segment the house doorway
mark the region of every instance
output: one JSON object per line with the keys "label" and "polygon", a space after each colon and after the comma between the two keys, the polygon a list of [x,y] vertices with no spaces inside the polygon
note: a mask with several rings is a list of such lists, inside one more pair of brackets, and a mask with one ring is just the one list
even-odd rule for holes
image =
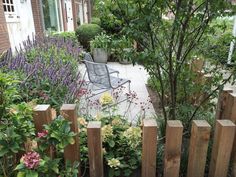
{"label": "house doorway", "polygon": [[73,17],[72,4],[71,0],[66,0],[64,1],[65,3],[65,9],[66,17],[67,31],[74,31]]}

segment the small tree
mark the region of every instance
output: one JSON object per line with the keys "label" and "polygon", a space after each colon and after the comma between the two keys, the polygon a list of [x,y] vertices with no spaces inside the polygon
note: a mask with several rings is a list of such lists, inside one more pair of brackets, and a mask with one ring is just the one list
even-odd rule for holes
{"label": "small tree", "polygon": [[[137,41],[140,46],[140,50],[137,54],[137,57],[147,70],[154,82],[153,84],[156,89],[161,102],[163,116],[165,120],[177,118],[179,108],[184,105],[189,105],[192,109],[188,121],[192,120],[196,114],[204,105],[225,83],[231,79],[232,74],[224,80],[220,65],[215,61],[206,60],[213,63],[209,69],[203,73],[199,70],[194,69],[194,56],[198,52],[194,49],[199,45],[204,34],[211,32],[210,22],[218,17],[229,15],[234,13],[234,9],[230,2],[223,0],[134,0],[126,0],[122,1],[110,0],[106,0],[105,5],[117,19],[122,20],[124,26],[123,31],[128,36]],[[208,79],[202,75],[211,74]],[[194,102],[192,97],[195,97]]]}

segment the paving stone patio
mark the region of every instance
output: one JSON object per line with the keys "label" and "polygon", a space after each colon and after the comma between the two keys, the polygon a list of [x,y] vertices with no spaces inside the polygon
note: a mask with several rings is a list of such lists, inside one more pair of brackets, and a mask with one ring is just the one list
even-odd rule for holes
{"label": "paving stone patio", "polygon": [[[118,110],[121,115],[125,114],[128,118],[130,121],[134,121],[138,119],[140,116],[143,117],[152,117],[156,114],[152,105],[149,101],[150,100],[148,92],[146,88],[147,81],[148,77],[148,74],[143,67],[143,66],[139,65],[135,65],[129,64],[125,65],[115,62],[109,62],[108,65],[111,68],[119,71],[119,77],[131,80],[131,91],[135,92],[137,95],[138,100],[134,101],[136,102],[130,105],[126,100],[118,105]],[[80,71],[84,72],[85,68],[86,67],[82,64],[79,69],[80,69]],[[98,98],[102,95],[99,95],[91,99],[100,99]],[[145,110],[141,110],[144,106]],[[96,114],[96,110],[95,110],[93,114]],[[123,92],[122,98],[125,94]],[[129,109],[127,112],[127,107],[129,107]]]}

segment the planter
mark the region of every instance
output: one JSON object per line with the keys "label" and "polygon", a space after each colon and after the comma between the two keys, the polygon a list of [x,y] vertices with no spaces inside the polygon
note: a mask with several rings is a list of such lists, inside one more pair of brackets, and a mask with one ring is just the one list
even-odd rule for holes
{"label": "planter", "polygon": [[108,53],[106,49],[100,48],[94,48],[93,51],[94,62],[99,63],[107,63],[108,57]]}
{"label": "planter", "polygon": [[119,63],[124,64],[130,64],[133,62],[127,58],[129,58],[127,54],[131,52],[132,48],[124,48],[123,50],[123,54],[120,56],[123,56],[119,59]]}

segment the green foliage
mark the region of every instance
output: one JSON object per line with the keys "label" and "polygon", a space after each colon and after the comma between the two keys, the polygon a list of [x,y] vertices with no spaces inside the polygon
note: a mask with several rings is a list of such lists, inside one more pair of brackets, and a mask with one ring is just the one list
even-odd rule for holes
{"label": "green foliage", "polygon": [[0,72],[0,96],[1,104],[0,133],[0,175],[5,175],[13,176],[14,174],[13,168],[15,168],[17,161],[15,160],[17,153],[24,151],[24,143],[30,138],[34,138],[34,130],[35,132],[34,126],[32,122],[32,109],[29,104],[23,103],[17,104],[17,101],[20,99],[17,88],[18,88],[19,81],[15,80],[13,76]]}
{"label": "green foliage", "polygon": [[91,20],[91,24],[96,24],[100,26],[101,26],[101,22],[100,18],[93,17]]}
{"label": "green foliage", "polygon": [[[199,44],[198,49],[195,54],[202,56],[211,60],[215,62],[219,62],[223,64],[226,64],[229,52],[231,42],[234,38],[232,34],[233,26],[233,21],[227,18],[225,19],[217,19],[212,22],[207,32],[203,37]],[[234,52],[232,56],[232,61],[236,61],[236,53]]]}
{"label": "green foliage", "polygon": [[[34,149],[33,153],[38,154],[38,156],[34,161],[38,160],[40,162],[33,167],[35,168],[29,168],[27,165],[33,162],[28,162],[23,158],[29,154],[25,154],[21,160],[20,164],[14,170],[18,171],[18,175],[26,176],[30,174],[38,175],[40,177],[55,177],[59,175],[66,177],[75,177],[78,173],[78,161],[72,164],[66,160],[64,163],[63,156],[64,148],[69,145],[74,143],[74,138],[76,134],[72,132],[70,127],[70,123],[62,117],[60,116],[53,120],[50,124],[44,126],[45,129],[41,132],[38,132],[36,139],[34,139],[38,144],[37,148]],[[48,158],[49,153],[49,149],[53,149],[54,157],[52,160],[49,156]]]}
{"label": "green foliage", "polygon": [[47,137],[47,138],[42,140],[45,142],[41,144],[44,148],[46,144],[47,147],[49,144],[53,146],[58,150],[56,151],[63,151],[63,150],[66,146],[70,144],[74,144],[74,137],[76,134],[72,132],[71,133],[70,124],[72,123],[70,123],[62,117],[60,115],[58,118],[54,119],[52,123],[49,124],[44,126],[46,131],[48,132]]}
{"label": "green foliage", "polygon": [[[78,173],[78,163],[71,164],[68,162],[64,162],[63,158],[63,151],[66,146],[74,143],[74,138],[75,134],[71,131],[69,122],[61,117],[54,119],[49,125],[45,125],[45,129],[43,132],[39,132],[37,139],[35,136],[35,129],[32,117],[32,108],[35,103],[17,103],[20,99],[17,88],[19,87],[20,82],[14,79],[14,77],[0,72],[0,89],[1,107],[0,130],[0,176],[12,177],[17,175],[19,177],[35,176],[44,177],[56,177],[59,175],[66,177],[75,177]],[[38,153],[25,148],[25,143],[31,141],[38,144],[37,148],[33,150],[40,152]],[[49,147],[54,147],[55,153],[55,159],[48,158],[48,151]],[[31,154],[31,158],[25,159],[25,156],[29,156],[28,152]],[[26,153],[21,159],[20,154],[25,153]],[[32,169],[29,165],[33,163],[34,165]],[[36,161],[30,161],[34,157]],[[32,156],[33,152],[35,156]]]}
{"label": "green foliage", "polygon": [[[81,166],[83,171],[87,168],[88,160],[87,134],[86,128],[88,121],[101,121],[102,125],[102,135],[103,147],[104,161],[106,172],[109,177],[120,176],[130,176],[140,167],[141,163],[141,135],[142,131],[140,126],[138,124],[131,126],[127,119],[116,113],[117,108],[114,106],[108,106],[112,104],[112,102],[109,98],[113,98],[107,94],[103,94],[100,99],[100,103],[103,109],[103,111],[97,115],[95,119],[93,118],[84,118],[82,117],[78,118],[80,129],[80,137],[81,159]],[[107,103],[107,100],[109,100],[109,104],[104,104],[104,100]]]}
{"label": "green foliage", "polygon": [[[209,103],[208,99],[213,99],[216,95],[216,91],[220,89],[232,76],[225,79],[222,78],[219,66],[219,61],[218,63],[207,60],[208,67],[203,68],[205,72],[195,70],[188,66],[194,63],[194,57],[198,50],[198,46],[203,38],[203,35],[208,33],[214,28],[210,26],[210,22],[217,18],[233,14],[236,10],[230,3],[223,0],[205,1],[192,0],[180,1],[151,1],[146,0],[142,1],[131,0],[127,1],[120,1],[106,0],[102,5],[107,7],[107,14],[112,14],[116,19],[120,20],[123,27],[122,32],[129,38],[138,42],[139,49],[135,56],[135,62],[139,62],[143,64],[154,81],[154,87],[158,94],[164,119],[177,119],[178,106],[193,104],[194,110],[188,120],[195,118],[198,111],[203,108]],[[211,79],[207,81],[203,81],[199,78],[209,75],[211,75]],[[186,98],[186,94],[193,95],[194,99],[190,99]],[[219,46],[226,43],[221,41]]]}
{"label": "green foliage", "polygon": [[110,47],[111,41],[111,37],[105,34],[106,33],[102,33],[98,35],[90,42],[91,49],[98,48],[102,48],[108,51],[108,50]]}
{"label": "green foliage", "polygon": [[112,42],[111,53],[119,59],[119,61],[132,61],[132,60],[134,57],[135,56],[135,52],[133,46],[132,40],[126,37],[127,36],[122,36],[117,39],[113,39]]}
{"label": "green foliage", "polygon": [[89,47],[89,42],[95,38],[95,36],[99,35],[103,30],[102,29],[99,25],[95,24],[84,24],[80,26],[79,26],[77,30],[76,31],[76,35],[79,41],[83,46],[84,48],[88,49]]}
{"label": "green foliage", "polygon": [[75,44],[79,41],[78,40],[76,36],[75,32],[62,32],[58,33],[59,32],[55,33],[54,32],[53,36],[60,37],[60,38],[64,38],[64,40],[70,40],[74,42]]}
{"label": "green foliage", "polygon": [[4,65],[1,65],[1,70],[7,73],[10,73],[15,76],[22,82],[18,85],[19,89],[19,95],[21,95],[21,100],[27,102],[34,100],[41,104],[50,104],[54,108],[59,109],[61,105],[65,102],[73,102],[78,99],[77,93],[82,85],[77,82],[81,79],[81,75],[78,71],[78,62],[80,58],[81,49],[79,45],[74,43],[70,40],[66,40],[62,38],[58,37],[53,37],[38,37],[33,41],[28,40],[24,42],[24,50],[17,51],[14,55],[9,51],[4,59]]}
{"label": "green foliage", "polygon": [[99,1],[96,5],[97,10],[99,13],[99,17],[101,20],[101,26],[106,32],[107,33],[111,35],[118,35],[121,31],[123,27],[123,23],[122,20],[118,19],[112,12],[116,12],[116,10],[110,11],[111,10],[110,5],[111,5],[110,1],[104,0],[106,1]]}

